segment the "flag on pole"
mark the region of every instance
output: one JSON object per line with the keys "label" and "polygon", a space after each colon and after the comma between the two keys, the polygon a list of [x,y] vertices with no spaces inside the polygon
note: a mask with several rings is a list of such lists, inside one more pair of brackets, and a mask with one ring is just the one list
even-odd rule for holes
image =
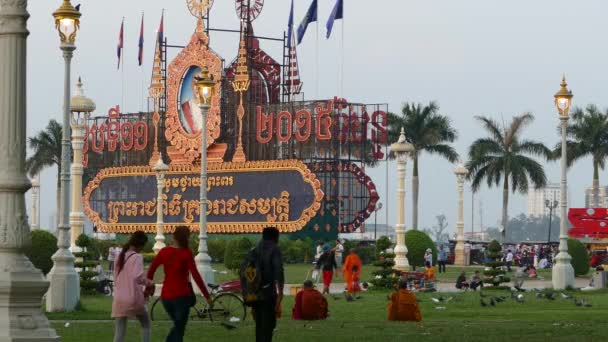
{"label": "flag on pole", "polygon": [[143,61],[143,56],[144,36],[144,15],[142,12],[142,16],[140,30],[140,34],[138,46],[139,46],[138,59],[138,65],[141,66]]}
{"label": "flag on pole", "polygon": [[318,11],[317,0],[313,0],[305,16],[300,24],[298,28],[298,43],[299,45],[302,41],[307,29],[307,27],[310,23],[318,21],[317,20],[317,15]]}
{"label": "flag on pole", "polygon": [[158,31],[158,35],[157,40],[158,38],[158,43],[162,45],[162,43],[164,39],[164,9],[161,17],[160,25]]}
{"label": "flag on pole", "polygon": [[120,69],[120,65],[122,52],[123,46],[123,41],[124,23],[124,17],[122,22],[119,34],[117,49],[118,65],[118,69]]}
{"label": "flag on pole", "polygon": [[289,17],[288,22],[288,30],[287,45],[290,50],[292,46],[293,27],[294,17],[294,4],[293,0],[292,0],[291,4],[291,8]]}
{"label": "flag on pole", "polygon": [[334,21],[339,19],[343,19],[343,0],[336,0],[336,3],[331,13],[327,23],[326,25],[327,31],[327,39],[329,39],[331,35],[332,30],[334,23]]}

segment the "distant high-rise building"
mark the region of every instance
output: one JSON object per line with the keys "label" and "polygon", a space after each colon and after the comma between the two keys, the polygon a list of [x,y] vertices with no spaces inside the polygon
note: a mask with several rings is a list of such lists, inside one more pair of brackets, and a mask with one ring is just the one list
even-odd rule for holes
{"label": "distant high-rise building", "polygon": [[[599,204],[598,207],[602,207],[604,208],[608,207],[608,186],[600,186],[599,188],[598,199]],[[585,191],[585,208],[589,208],[592,207],[591,203],[593,203],[593,189],[592,187],[588,187]]]}
{"label": "distant high-rise building", "polygon": [[[527,206],[528,216],[537,217],[542,217],[550,215],[550,210],[545,204],[547,200],[551,202],[560,200],[561,195],[560,184],[556,183],[549,183],[546,187],[539,189],[532,189],[528,191]],[[553,210],[554,215],[560,217],[559,203],[558,206],[558,207]],[[568,198],[568,204],[570,201]]]}

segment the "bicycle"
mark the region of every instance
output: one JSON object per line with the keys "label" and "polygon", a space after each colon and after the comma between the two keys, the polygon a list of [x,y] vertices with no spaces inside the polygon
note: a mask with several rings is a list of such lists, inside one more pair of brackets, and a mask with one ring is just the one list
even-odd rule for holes
{"label": "bicycle", "polygon": [[[210,321],[214,321],[236,323],[245,321],[246,317],[246,307],[241,297],[235,293],[240,292],[240,283],[239,280],[225,283],[219,285],[209,284],[211,300],[211,306],[197,295],[197,303],[192,307],[190,319],[199,319],[203,320],[208,318]],[[161,302],[161,298],[157,297],[154,301],[150,309],[150,316],[152,321],[163,318],[169,319],[165,312]],[[159,309],[156,307],[162,307]]]}

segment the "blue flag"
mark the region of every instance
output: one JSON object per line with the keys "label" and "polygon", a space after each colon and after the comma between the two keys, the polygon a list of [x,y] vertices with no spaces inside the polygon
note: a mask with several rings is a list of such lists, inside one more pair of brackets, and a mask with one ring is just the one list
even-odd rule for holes
{"label": "blue flag", "polygon": [[334,23],[334,21],[339,19],[343,19],[343,0],[337,0],[326,25],[327,31],[327,39],[329,39],[331,35],[332,30]]}
{"label": "blue flag", "polygon": [[293,31],[294,11],[294,4],[293,0],[292,0],[291,4],[291,8],[288,23],[288,38],[287,40],[289,50],[291,48]]}
{"label": "blue flag", "polygon": [[298,28],[298,45],[300,44],[306,32],[308,24],[312,23],[317,21],[317,0],[313,0],[313,1],[307,12],[305,17],[303,19]]}

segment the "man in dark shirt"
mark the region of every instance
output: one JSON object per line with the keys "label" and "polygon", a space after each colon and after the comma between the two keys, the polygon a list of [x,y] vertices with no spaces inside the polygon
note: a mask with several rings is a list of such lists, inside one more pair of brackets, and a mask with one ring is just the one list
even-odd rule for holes
{"label": "man in dark shirt", "polygon": [[284,273],[282,257],[281,253],[278,247],[279,233],[278,229],[274,227],[268,227],[263,230],[262,236],[262,240],[256,247],[258,254],[262,256],[262,285],[267,294],[266,299],[259,302],[253,306],[253,314],[256,325],[256,342],[268,342],[272,341],[273,332],[276,326],[276,320],[281,314],[281,302],[283,297],[284,279]]}

